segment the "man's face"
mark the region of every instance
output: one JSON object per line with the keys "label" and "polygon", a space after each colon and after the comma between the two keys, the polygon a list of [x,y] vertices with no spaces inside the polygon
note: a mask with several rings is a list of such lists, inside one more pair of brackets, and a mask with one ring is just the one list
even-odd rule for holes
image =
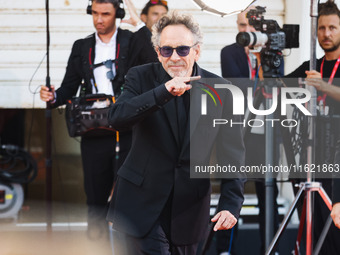
{"label": "man's face", "polygon": [[254,32],[256,31],[254,27],[250,25],[249,24],[248,19],[246,17],[246,13],[248,12],[243,12],[239,14],[238,13],[237,19],[237,23],[238,31],[241,32]]}
{"label": "man's face", "polygon": [[339,15],[323,15],[319,17],[318,22],[318,40],[320,45],[323,50],[327,52],[331,52],[336,50],[339,48],[340,44],[340,20],[338,16]]}
{"label": "man's face", "polygon": [[151,30],[152,26],[163,16],[166,14],[167,14],[167,10],[164,6],[160,5],[154,5],[149,8],[148,13],[147,15],[143,14],[141,16],[142,21],[144,22],[149,30]]}
{"label": "man's face", "polygon": [[104,35],[112,33],[115,29],[116,11],[112,3],[97,3],[93,0],[92,9],[93,23],[99,35]]}
{"label": "man's face", "polygon": [[[198,61],[200,54],[200,46],[196,45],[190,49],[189,55],[183,57],[179,56],[175,49],[170,57],[163,57],[160,53],[158,46],[157,51],[159,61],[161,62],[163,67],[166,71],[172,78],[177,77],[187,77],[191,76],[193,68],[195,61]],[[196,43],[194,41],[193,35],[190,30],[183,25],[170,25],[164,28],[160,36],[160,43],[159,47],[168,46],[175,48],[179,46],[192,46]]]}

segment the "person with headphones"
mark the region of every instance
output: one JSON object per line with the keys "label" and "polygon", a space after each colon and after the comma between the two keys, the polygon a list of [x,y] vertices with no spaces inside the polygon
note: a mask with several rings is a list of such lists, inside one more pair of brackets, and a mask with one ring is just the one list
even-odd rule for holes
{"label": "person with headphones", "polygon": [[[127,63],[130,39],[132,35],[131,31],[119,29],[116,25],[116,19],[124,19],[125,13],[122,0],[94,0],[89,2],[87,9],[87,13],[92,15],[94,25],[96,32],[83,39],[77,40],[73,45],[67,66],[65,75],[60,88],[56,89],[53,85],[50,89],[45,86],[41,86],[40,96],[43,101],[50,102],[52,107],[57,107],[64,104],[76,94],[81,83],[86,94],[91,94],[102,93],[114,96],[116,99],[121,93],[125,75],[127,72]],[[116,177],[117,170],[123,162],[130,148],[131,140],[131,132],[119,132],[119,138],[114,132],[100,136],[81,136],[81,152],[84,176],[84,186],[87,200],[88,210],[88,234],[97,236],[108,231],[106,219],[107,209],[107,205]],[[116,151],[119,140],[119,156]],[[101,226],[104,228],[97,228]]]}

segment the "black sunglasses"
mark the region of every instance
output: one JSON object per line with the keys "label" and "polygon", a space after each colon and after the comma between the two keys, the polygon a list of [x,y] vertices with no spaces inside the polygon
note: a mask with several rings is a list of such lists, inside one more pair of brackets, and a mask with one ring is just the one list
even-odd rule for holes
{"label": "black sunglasses", "polygon": [[176,50],[176,52],[179,56],[184,57],[188,55],[190,51],[191,48],[197,45],[197,44],[192,45],[194,46],[179,46],[175,48],[168,46],[159,47],[159,51],[162,56],[167,58],[172,56],[174,50]]}

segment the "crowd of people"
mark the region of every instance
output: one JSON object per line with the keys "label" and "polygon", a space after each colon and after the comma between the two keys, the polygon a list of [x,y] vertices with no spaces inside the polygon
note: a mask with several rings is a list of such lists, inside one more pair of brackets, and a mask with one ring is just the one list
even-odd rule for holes
{"label": "crowd of people", "polygon": [[[63,81],[60,88],[41,86],[40,96],[43,101],[50,102],[52,107],[61,106],[76,95],[80,85],[85,94],[101,93],[115,97],[115,103],[110,107],[108,119],[115,131],[99,135],[84,135],[81,139],[81,152],[84,176],[84,185],[88,208],[88,228],[101,226],[106,231],[108,221],[112,223],[115,254],[181,254],[194,255],[207,235],[209,220],[214,223],[213,231],[217,231],[218,254],[228,254],[228,237],[232,228],[237,232],[237,223],[244,198],[244,187],[247,177],[241,173],[221,179],[220,198],[216,215],[210,220],[210,197],[211,187],[209,178],[190,178],[192,160],[199,165],[208,165],[213,153],[220,165],[232,165],[238,169],[243,165],[261,165],[265,163],[265,147],[264,130],[253,129],[244,140],[241,125],[201,129],[195,127],[204,124],[193,109],[200,109],[201,83],[213,88],[215,83],[226,84],[234,78],[243,78],[248,81],[238,85],[243,91],[252,86],[255,80],[263,78],[260,55],[249,48],[234,44],[226,46],[221,52],[222,78],[198,66],[203,38],[200,27],[191,15],[174,12],[167,14],[169,10],[167,0],[149,0],[139,16],[131,0],[123,0],[131,16],[124,20],[125,12],[122,0],[93,0],[88,7],[96,32],[74,42]],[[328,115],[338,115],[340,110],[340,84],[336,84],[334,78],[340,77],[338,67],[340,60],[340,11],[334,2],[330,0],[319,6],[318,25],[318,41],[325,54],[317,63],[317,70],[310,70],[307,61],[286,77],[306,77],[306,84],[317,89],[323,107],[327,106]],[[320,254],[340,254],[339,242],[340,232],[340,185],[337,179],[322,179],[320,181],[328,194],[332,194],[334,205],[331,214],[334,221]],[[208,116],[212,119],[228,119],[240,123],[245,116],[232,114],[232,94],[227,90],[219,94],[222,107],[212,110],[213,104],[207,103]],[[260,208],[259,219],[262,244],[261,255],[265,250],[264,238],[265,226],[265,189],[263,180],[255,180],[255,186]],[[321,201],[316,200],[315,213],[319,220],[315,227],[315,238],[319,235],[320,229],[330,213]],[[239,32],[251,32],[255,31],[246,18],[246,11],[238,15],[237,24]],[[340,164],[340,144],[331,148],[327,163]],[[136,32],[120,29],[116,24],[116,18],[134,26]],[[279,225],[276,199],[275,199],[275,228]],[[284,77],[283,63],[278,76]],[[278,193],[277,186],[273,185],[276,198]],[[336,130],[332,137],[337,137]]]}

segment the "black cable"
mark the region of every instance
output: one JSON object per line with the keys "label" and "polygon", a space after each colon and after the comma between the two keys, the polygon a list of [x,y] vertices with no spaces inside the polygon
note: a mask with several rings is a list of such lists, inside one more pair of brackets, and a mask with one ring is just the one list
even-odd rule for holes
{"label": "black cable", "polygon": [[[41,88],[40,87],[40,85],[34,90],[35,91],[31,90],[31,84],[34,77],[37,72],[40,68],[40,67],[44,60],[47,55],[47,54],[46,52],[42,59],[38,65],[31,78],[29,82],[28,86],[30,93],[34,95],[39,93],[37,93],[37,89]],[[34,101],[33,102],[34,104]]]}
{"label": "black cable", "polygon": [[23,184],[24,183],[29,183],[33,181],[37,175],[37,166],[36,162],[30,154],[16,145],[2,145],[0,148],[0,181],[4,182],[19,183]]}
{"label": "black cable", "polygon": [[31,78],[29,82],[28,87],[30,93],[33,94],[32,111],[31,121],[30,122],[28,134],[27,143],[28,152],[30,152],[30,148],[31,136],[33,127],[34,119],[35,99],[35,95],[40,93],[38,92],[37,92],[40,88],[40,86],[37,86],[34,91],[32,90],[31,89],[31,84],[33,80],[35,75],[40,68],[44,60],[47,55],[48,54],[45,54],[42,59],[38,65]]}

